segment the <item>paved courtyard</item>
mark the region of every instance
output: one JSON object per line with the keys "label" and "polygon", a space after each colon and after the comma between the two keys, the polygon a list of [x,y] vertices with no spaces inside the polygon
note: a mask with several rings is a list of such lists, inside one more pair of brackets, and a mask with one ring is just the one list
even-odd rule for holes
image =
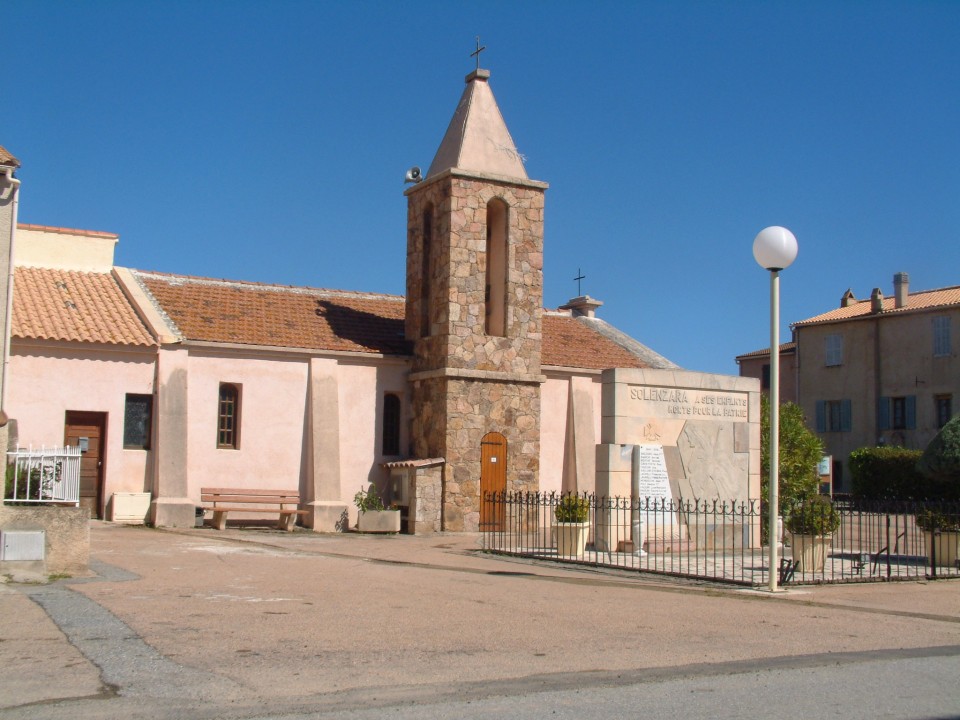
{"label": "paved courtyard", "polygon": [[[483,554],[477,534],[441,534],[429,537],[333,535],[253,529],[166,531],[94,522],[91,534],[92,575],[44,584],[0,584],[0,718],[225,717],[269,717],[436,703],[449,699],[504,697],[533,688],[546,692],[610,685],[655,674],[736,673],[744,669],[801,662],[845,664],[905,654],[925,662],[960,655],[960,582],[949,581],[806,587],[777,594],[700,583],[660,580],[608,570],[569,567]],[[944,688],[960,708],[960,691]]]}

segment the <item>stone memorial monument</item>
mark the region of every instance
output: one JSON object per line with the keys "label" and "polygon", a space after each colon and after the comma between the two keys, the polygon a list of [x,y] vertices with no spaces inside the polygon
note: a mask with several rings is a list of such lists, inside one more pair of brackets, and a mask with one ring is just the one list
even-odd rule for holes
{"label": "stone memorial monument", "polygon": [[[646,514],[641,542],[653,548],[691,541],[706,548],[722,542],[724,546],[759,545],[759,526],[720,527],[723,518],[705,518],[681,511],[686,503],[720,500],[730,505],[760,499],[760,384],[758,379],[674,370],[649,369],[614,369],[603,372],[601,442],[597,447],[597,497],[629,498],[636,493],[643,508],[665,503],[676,510]],[[633,541],[629,524],[610,517],[598,527],[596,542],[598,550],[616,550]],[[639,463],[633,460],[633,446],[639,446]]]}

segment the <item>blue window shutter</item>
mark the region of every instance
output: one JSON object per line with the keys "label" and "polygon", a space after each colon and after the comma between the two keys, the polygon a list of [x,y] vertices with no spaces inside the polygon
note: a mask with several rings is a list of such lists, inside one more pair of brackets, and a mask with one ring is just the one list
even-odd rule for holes
{"label": "blue window shutter", "polygon": [[906,429],[916,429],[916,395],[906,396]]}
{"label": "blue window shutter", "polygon": [[852,430],[852,400],[846,399],[841,401],[841,431],[848,432]]}
{"label": "blue window shutter", "polygon": [[818,433],[822,433],[826,432],[826,420],[825,401],[820,400],[816,402],[816,430]]}
{"label": "blue window shutter", "polygon": [[886,430],[890,429],[890,397],[880,397],[878,401],[877,415],[878,419],[878,430]]}

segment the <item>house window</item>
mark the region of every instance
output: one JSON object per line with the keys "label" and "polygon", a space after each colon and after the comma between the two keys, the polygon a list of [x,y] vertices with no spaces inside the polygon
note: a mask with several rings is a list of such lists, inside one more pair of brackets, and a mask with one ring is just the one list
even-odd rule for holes
{"label": "house window", "polygon": [[933,325],[933,352],[934,356],[946,356],[951,354],[950,321],[950,316],[937,316],[932,319]]}
{"label": "house window", "polygon": [[848,399],[842,400],[816,401],[816,418],[817,432],[821,433],[830,432],[848,432],[852,430],[852,402]]}
{"label": "house window", "polygon": [[939,395],[934,398],[935,401],[937,429],[942,428],[952,417],[952,395]]}
{"label": "house window", "polygon": [[384,396],[382,423],[382,454],[390,456],[400,455],[401,402],[398,395],[389,393]]}
{"label": "house window", "polygon": [[892,429],[906,429],[906,397],[897,397],[891,398],[892,416]]}
{"label": "house window", "polygon": [[825,337],[825,366],[838,366],[842,364],[843,358],[843,339],[841,334],[833,334]]}
{"label": "house window", "polygon": [[765,364],[762,366],[761,381],[761,389],[766,390],[770,389],[770,364]]}
{"label": "house window", "polygon": [[221,383],[219,387],[218,414],[218,426],[217,447],[227,449],[237,449],[239,445],[240,411],[240,386],[236,384]]}
{"label": "house window", "polygon": [[916,396],[906,396],[902,397],[880,397],[878,404],[878,430],[899,430],[916,428]]}
{"label": "house window", "polygon": [[125,397],[125,404],[123,438],[123,448],[128,449],[136,449],[149,450],[152,424],[152,395],[128,394]]}

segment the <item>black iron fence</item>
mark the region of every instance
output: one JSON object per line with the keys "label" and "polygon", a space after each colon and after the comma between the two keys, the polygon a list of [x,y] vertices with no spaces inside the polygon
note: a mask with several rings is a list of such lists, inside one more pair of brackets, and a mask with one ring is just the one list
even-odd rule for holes
{"label": "black iron fence", "polygon": [[[483,548],[490,552],[761,587],[769,583],[769,547],[766,530],[767,520],[758,500],[747,501],[638,499],[579,495],[586,503],[564,503],[558,520],[558,508],[565,496],[554,493],[492,493],[483,497]],[[958,558],[960,504],[879,504],[827,503],[808,509],[806,518],[789,520],[783,530],[778,571],[780,584],[871,581],[947,577],[960,577]],[[802,533],[810,528],[833,529],[831,534]]]}

